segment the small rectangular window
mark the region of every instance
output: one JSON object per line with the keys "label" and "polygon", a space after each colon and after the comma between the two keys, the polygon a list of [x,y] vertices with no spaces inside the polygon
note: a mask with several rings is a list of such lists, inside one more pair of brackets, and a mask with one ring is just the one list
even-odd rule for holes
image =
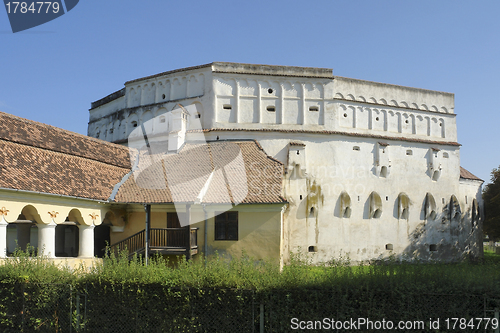
{"label": "small rectangular window", "polygon": [[309,106],[309,111],[319,111],[319,107],[317,106],[311,106],[310,108]]}
{"label": "small rectangular window", "polygon": [[223,107],[224,110],[231,110],[232,108],[232,106],[228,104],[224,104]]}
{"label": "small rectangular window", "polygon": [[215,240],[238,240],[238,212],[225,212],[221,213],[215,217]]}
{"label": "small rectangular window", "polygon": [[406,155],[413,155],[413,154],[412,150],[406,150]]}
{"label": "small rectangular window", "polygon": [[275,106],[269,106],[265,109],[270,112],[275,112]]}
{"label": "small rectangular window", "polygon": [[360,147],[358,146],[354,146],[353,149],[355,151],[360,151]]}

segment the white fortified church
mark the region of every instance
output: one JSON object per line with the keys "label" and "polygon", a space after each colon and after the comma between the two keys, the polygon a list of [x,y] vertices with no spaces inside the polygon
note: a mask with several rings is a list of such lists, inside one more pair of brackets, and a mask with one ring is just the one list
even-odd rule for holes
{"label": "white fortified church", "polygon": [[157,253],[174,259],[181,255],[194,260],[217,253],[233,257],[246,253],[255,259],[267,259],[286,264],[293,252],[307,257],[315,264],[348,255],[352,261],[365,261],[393,256],[411,259],[452,261],[467,256],[482,256],[482,181],[460,166],[460,145],[457,141],[453,94],[332,76],[332,69],[258,65],[215,62],[210,64],[171,71],[127,82],[124,88],[91,104],[87,136],[0,112],[0,260],[8,260],[17,247],[23,250],[33,247],[34,252],[68,265],[95,264],[104,254],[107,243],[112,250],[125,249],[130,253],[147,254]]}
{"label": "white fortified church", "polygon": [[[455,260],[465,255],[478,256],[482,254],[482,221],[481,180],[460,167],[460,145],[457,141],[456,119],[453,94],[334,76],[331,69],[214,62],[210,64],[175,70],[126,82],[124,88],[91,104],[88,136],[124,145],[133,130],[145,126],[151,142],[162,143],[178,150],[194,142],[201,131],[210,147],[231,143],[254,142],[272,165],[280,165],[278,179],[265,176],[270,169],[264,166],[252,167],[252,157],[244,158],[245,167],[260,173],[248,182],[248,189],[256,188],[249,200],[230,209],[238,214],[222,214],[223,218],[217,218],[216,207],[209,219],[199,223],[200,250],[211,254],[214,250],[236,256],[241,249],[256,257],[280,258],[286,263],[291,252],[298,252],[310,257],[313,262],[322,262],[346,254],[353,260],[360,261],[386,257],[392,254],[409,258]],[[111,231],[111,239],[119,240],[143,228],[143,214],[136,227],[121,236]],[[155,198],[157,205],[152,208],[157,212],[172,210],[172,204]],[[122,197],[123,202],[148,202],[144,200]],[[123,227],[126,231],[133,222],[129,215]],[[108,199],[111,212],[116,203]],[[195,119],[202,127],[193,126]],[[126,206],[121,212],[132,209]]]}

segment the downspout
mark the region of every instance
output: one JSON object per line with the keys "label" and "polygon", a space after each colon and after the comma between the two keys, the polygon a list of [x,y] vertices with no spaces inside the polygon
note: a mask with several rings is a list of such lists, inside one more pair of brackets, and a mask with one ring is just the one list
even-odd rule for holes
{"label": "downspout", "polygon": [[191,258],[191,206],[190,204],[186,205],[187,227],[186,225],[187,237],[186,256],[186,260],[190,260]]}
{"label": "downspout", "polygon": [[208,221],[206,208],[206,204],[202,204],[202,206],[204,213],[204,254],[205,268],[207,265],[208,247]]}
{"label": "downspout", "polygon": [[146,214],[145,233],[145,263],[146,267],[148,265],[149,249],[149,235],[150,231],[151,213],[151,205],[147,204],[144,205],[144,206]]}

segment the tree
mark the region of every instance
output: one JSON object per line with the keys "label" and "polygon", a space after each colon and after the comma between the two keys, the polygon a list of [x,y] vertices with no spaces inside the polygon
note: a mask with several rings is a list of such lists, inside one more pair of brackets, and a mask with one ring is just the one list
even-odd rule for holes
{"label": "tree", "polygon": [[491,173],[491,183],[486,185],[483,191],[483,196],[485,212],[485,218],[483,224],[483,232],[488,236],[491,241],[496,241],[500,239],[500,167],[495,169]]}

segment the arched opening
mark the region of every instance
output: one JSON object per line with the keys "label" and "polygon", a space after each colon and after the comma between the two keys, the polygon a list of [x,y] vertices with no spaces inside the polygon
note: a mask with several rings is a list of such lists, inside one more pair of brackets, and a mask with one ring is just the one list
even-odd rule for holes
{"label": "arched opening", "polygon": [[460,220],[461,214],[461,208],[457,198],[453,195],[452,194],[449,204],[449,217],[450,221],[455,220]]}
{"label": "arched opening", "polygon": [[398,215],[399,219],[408,219],[409,217],[409,212],[410,200],[408,196],[404,193],[400,193],[398,197]]}
{"label": "arched opening", "polygon": [[472,207],[471,222],[472,228],[476,227],[478,224],[480,217],[479,211],[479,207],[476,199],[474,199],[473,202]]}
{"label": "arched opening", "polygon": [[313,207],[311,207],[309,212],[309,216],[310,218],[314,218],[315,216],[315,208]]}
{"label": "arched opening", "polygon": [[30,255],[36,255],[38,250],[38,229],[35,221],[40,221],[39,215],[35,207],[29,205],[24,207],[15,221],[7,225],[7,250],[7,255],[11,255],[17,249],[24,251],[26,251],[28,248],[34,252]]}
{"label": "arched opening", "polygon": [[369,204],[369,218],[380,218],[382,213],[382,201],[379,194],[375,192],[370,193]]}
{"label": "arched opening", "polygon": [[436,203],[434,197],[429,193],[427,193],[425,198],[424,209],[424,213],[425,219],[435,220],[433,219],[435,219],[437,215],[436,208]]}
{"label": "arched opening", "polygon": [[381,169],[380,173],[380,177],[385,178],[387,177],[387,174],[388,170],[386,166],[382,166]]}
{"label": "arched opening", "polygon": [[77,257],[79,253],[79,232],[78,223],[72,218],[72,214],[69,214],[65,221],[57,225],[55,229],[55,257]]}
{"label": "arched opening", "polygon": [[350,197],[346,192],[342,192],[340,196],[340,216],[344,218],[350,218],[351,214],[351,201]]}
{"label": "arched opening", "polygon": [[94,230],[94,256],[97,256],[99,258],[103,258],[105,255],[106,250],[106,246],[110,246],[110,234],[111,228],[109,224],[102,224],[100,225],[95,227]]}

